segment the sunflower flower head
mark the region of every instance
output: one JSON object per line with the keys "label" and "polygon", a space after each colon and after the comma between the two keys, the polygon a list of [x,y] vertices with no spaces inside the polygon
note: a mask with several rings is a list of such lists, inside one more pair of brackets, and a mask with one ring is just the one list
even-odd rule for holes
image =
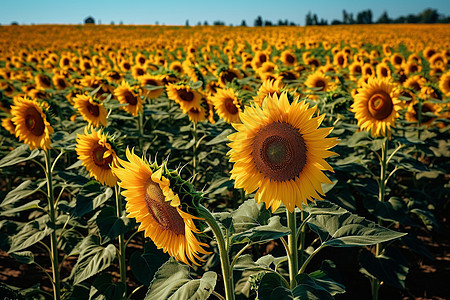
{"label": "sunflower flower head", "polygon": [[45,150],[50,149],[50,142],[51,144],[50,136],[54,131],[54,130],[49,121],[46,108],[49,105],[43,105],[46,103],[41,103],[35,100],[32,100],[26,97],[18,97],[14,99],[14,104],[11,108],[12,121],[15,126],[15,134],[19,139],[29,145],[30,149],[41,149]]}
{"label": "sunflower flower head", "polygon": [[127,104],[129,105],[121,107],[124,110],[129,113],[133,116],[137,116],[139,112],[142,112],[143,108],[143,102],[141,98],[133,90],[127,82],[124,79],[121,84],[114,90],[114,94],[117,99],[120,103]]}
{"label": "sunflower flower head", "polygon": [[134,218],[140,223],[139,230],[144,231],[146,237],[150,238],[156,246],[176,259],[189,265],[192,263],[198,266],[198,261],[203,261],[200,255],[210,253],[203,249],[209,245],[199,241],[194,234],[200,233],[193,221],[199,218],[187,212],[185,202],[189,199],[198,198],[191,185],[180,178],[176,172],[170,172],[165,165],[159,166],[155,163],[151,164],[145,159],[139,157],[127,148],[126,153],[127,161],[119,159],[119,164],[113,167],[114,172],[120,181],[119,186],[125,190],[121,193],[127,201],[126,208],[129,218]]}
{"label": "sunflower flower head", "polygon": [[114,186],[117,182],[117,178],[113,173],[111,167],[117,165],[117,157],[112,137],[102,132],[101,130],[97,131],[87,126],[83,135],[78,134],[76,142],[76,150],[78,158],[82,161],[82,165],[85,166],[90,175],[93,177],[103,185]]}
{"label": "sunflower flower head", "polygon": [[318,128],[324,118],[324,115],[314,117],[315,107],[309,108],[307,102],[294,99],[291,104],[287,93],[283,92],[279,97],[276,93],[265,98],[262,108],[256,105],[245,107],[245,111],[240,113],[242,124],[232,124],[237,131],[228,136],[230,141],[229,145],[231,149],[228,153],[230,161],[234,163],[231,173],[231,178],[235,180],[235,188],[243,188],[247,194],[257,191],[254,198],[258,202],[263,202],[274,211],[283,203],[291,213],[296,206],[300,208],[309,201],[321,200],[324,193],[320,183],[332,183],[323,173],[324,170],[333,171],[332,167],[324,159],[335,154],[328,150],[338,143],[337,138],[324,138],[331,132],[332,128]]}
{"label": "sunflower flower head", "polygon": [[381,136],[385,136],[390,134],[390,128],[394,127],[396,118],[399,116],[399,111],[402,107],[401,100],[398,99],[399,94],[399,90],[392,84],[388,78],[383,78],[379,79],[371,76],[366,83],[363,83],[362,87],[358,89],[357,93],[354,97],[354,102],[352,105],[350,110],[355,113],[355,116],[361,129],[364,130],[370,131],[374,137]]}
{"label": "sunflower flower head", "polygon": [[88,122],[91,125],[95,127],[106,126],[107,120],[107,112],[104,106],[100,101],[96,101],[93,97],[87,94],[83,95],[78,94],[73,100],[74,106],[82,116],[84,120]]}

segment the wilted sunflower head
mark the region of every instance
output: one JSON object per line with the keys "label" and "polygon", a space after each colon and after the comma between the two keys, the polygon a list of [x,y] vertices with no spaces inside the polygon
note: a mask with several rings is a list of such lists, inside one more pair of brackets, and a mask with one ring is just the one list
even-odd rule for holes
{"label": "wilted sunflower head", "polygon": [[41,149],[45,150],[50,149],[50,142],[51,144],[50,136],[54,131],[48,120],[46,113],[46,107],[35,100],[32,100],[26,97],[18,97],[14,99],[14,104],[11,108],[11,115],[13,116],[12,120],[15,125],[15,134],[19,139],[29,145],[30,149]]}
{"label": "wilted sunflower head", "polygon": [[399,111],[402,107],[401,101],[398,99],[399,91],[387,78],[377,79],[379,78],[371,77],[367,79],[367,83],[363,83],[362,87],[358,89],[358,93],[354,97],[354,102],[351,107],[351,111],[354,112],[359,125],[362,130],[366,130],[371,132],[373,136],[385,136],[390,134],[390,127],[394,127],[395,120],[399,115]]}
{"label": "wilted sunflower head", "polygon": [[83,135],[78,134],[76,142],[76,151],[78,159],[82,161],[82,165],[85,166],[91,177],[93,177],[103,185],[114,186],[117,182],[117,178],[113,173],[111,167],[117,165],[117,156],[114,148],[114,143],[112,139],[109,135],[103,133],[101,130],[97,131],[91,128],[86,127]]}
{"label": "wilted sunflower head", "polygon": [[306,102],[295,99],[290,105],[287,93],[283,92],[279,98],[277,94],[270,95],[264,100],[262,108],[258,106],[247,107],[241,115],[242,124],[232,124],[237,131],[228,137],[231,141],[229,145],[231,149],[228,153],[230,160],[234,165],[231,171],[231,178],[235,180],[235,187],[244,189],[247,194],[256,191],[255,200],[259,202],[263,202],[274,211],[283,203],[291,213],[297,207],[302,208],[302,204],[306,204],[308,200],[322,199],[323,191],[321,187],[322,182],[331,183],[322,171],[332,169],[324,159],[334,154],[329,149],[339,142],[334,138],[324,138],[331,132],[332,128],[319,128],[324,116],[313,117],[316,107],[310,108]]}
{"label": "wilted sunflower head", "polygon": [[140,223],[139,230],[144,231],[146,237],[152,239],[156,246],[176,259],[189,265],[192,263],[198,265],[197,261],[203,261],[199,255],[210,253],[204,250],[208,245],[197,240],[195,234],[199,233],[193,221],[199,218],[187,212],[184,207],[185,202],[195,197],[192,186],[183,180],[174,172],[168,171],[165,165],[159,166],[155,163],[151,164],[144,159],[139,157],[127,148],[126,153],[127,161],[119,159],[119,165],[113,168],[114,172],[120,181],[119,186],[125,190],[121,193],[127,201],[126,208],[129,217],[134,218]]}

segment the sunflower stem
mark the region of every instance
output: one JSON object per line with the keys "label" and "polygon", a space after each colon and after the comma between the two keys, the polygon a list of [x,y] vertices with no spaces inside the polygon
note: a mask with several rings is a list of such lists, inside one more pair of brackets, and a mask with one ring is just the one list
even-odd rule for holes
{"label": "sunflower stem", "polygon": [[197,131],[197,124],[196,122],[192,122],[193,128],[193,136],[194,140],[193,151],[193,176],[192,182],[194,185],[197,169],[198,166],[197,151],[198,136]]}
{"label": "sunflower stem", "polygon": [[50,255],[52,265],[53,281],[52,280],[54,299],[56,300],[60,300],[60,282],[59,263],[58,259],[59,259],[57,246],[56,223],[56,217],[53,185],[52,178],[52,167],[50,149],[48,149],[45,153],[46,173],[45,171],[47,182],[49,211],[50,223],[53,228],[50,237],[50,243],[51,257]]}
{"label": "sunflower stem", "polygon": [[139,134],[139,143],[140,151],[143,151],[142,139],[144,134],[144,112],[142,111],[143,112],[139,112],[138,126]]}
{"label": "sunflower stem", "polygon": [[198,206],[198,212],[200,217],[204,218],[206,222],[212,230],[217,240],[220,258],[223,278],[224,282],[225,292],[225,296],[227,300],[231,300],[235,299],[234,294],[233,277],[233,273],[230,264],[228,253],[226,249],[225,240],[223,233],[215,218],[207,208],[202,205]]}
{"label": "sunflower stem", "polygon": [[[120,280],[124,285],[125,286],[124,295],[122,295],[123,299],[126,299],[126,293],[127,295],[126,289],[127,285],[126,280],[126,271],[125,252],[126,248],[125,247],[124,237],[124,233],[121,233],[118,238],[119,240],[119,258]],[[116,210],[117,217],[120,218],[122,217],[122,204],[120,192],[120,189],[118,185],[115,185]]]}
{"label": "sunflower stem", "polygon": [[[388,138],[385,138],[385,142],[382,144],[381,153],[380,166],[381,168],[380,172],[379,189],[379,201],[384,203],[385,199],[385,192],[387,180],[386,176],[387,174],[387,168],[388,162],[392,157],[395,152],[395,150],[388,159],[387,157],[388,147]],[[371,291],[373,300],[378,300],[380,281],[376,278],[371,278]],[[381,251],[381,243],[377,243],[375,250],[375,258],[379,255]],[[378,226],[382,223],[380,218],[378,218]]]}
{"label": "sunflower stem", "polygon": [[287,216],[288,226],[290,229],[290,233],[288,237],[288,243],[290,255],[288,255],[289,264],[289,268],[290,290],[294,289],[296,285],[296,281],[295,278],[297,274],[298,270],[298,247],[297,240],[296,217],[296,213],[294,208],[293,212],[289,212],[287,209]]}
{"label": "sunflower stem", "polygon": [[300,244],[299,246],[300,250],[299,260],[298,265],[302,265],[304,260],[304,256],[305,248],[304,250],[305,244],[305,236],[306,234],[305,229],[304,212],[302,209],[301,214],[301,228],[297,229],[300,231],[300,235],[298,239],[298,235],[296,232],[296,237]]}

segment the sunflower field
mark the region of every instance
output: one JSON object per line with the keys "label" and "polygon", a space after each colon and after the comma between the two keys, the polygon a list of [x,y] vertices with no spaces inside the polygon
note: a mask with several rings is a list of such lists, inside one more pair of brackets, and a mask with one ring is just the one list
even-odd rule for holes
{"label": "sunflower field", "polygon": [[450,155],[450,25],[392,25],[313,26],[303,27],[150,26],[60,25],[0,26],[0,296],[5,299],[341,299],[409,299],[416,296],[409,272],[435,257],[425,242],[443,233],[448,232]]}

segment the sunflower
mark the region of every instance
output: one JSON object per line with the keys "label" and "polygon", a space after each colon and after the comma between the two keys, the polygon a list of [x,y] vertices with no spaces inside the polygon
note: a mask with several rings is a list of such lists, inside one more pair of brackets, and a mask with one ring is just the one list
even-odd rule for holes
{"label": "sunflower", "polygon": [[286,50],[282,52],[280,56],[282,63],[287,66],[294,66],[297,62],[297,57],[293,53],[288,50]]}
{"label": "sunflower", "polygon": [[371,131],[373,136],[384,136],[390,133],[390,126],[394,127],[395,120],[399,116],[398,112],[401,108],[401,102],[398,98],[398,90],[386,78],[380,79],[370,77],[367,82],[358,89],[358,93],[354,98],[354,102],[351,107],[351,111],[355,113],[355,116],[358,121],[358,125],[364,130]]}
{"label": "sunflower", "polygon": [[239,113],[241,109],[241,104],[234,90],[230,88],[226,89],[219,89],[212,99],[213,103],[218,115],[228,123],[240,123]]}
{"label": "sunflower", "polygon": [[320,72],[315,72],[307,77],[307,81],[306,79],[305,84],[308,88],[313,89],[314,89],[314,92],[325,92],[329,90],[330,86],[330,80],[329,76],[326,76]]}
{"label": "sunflower", "polygon": [[387,78],[391,76],[391,71],[388,65],[387,64],[382,62],[382,63],[377,64],[376,69],[376,73],[378,77],[383,78]]}
{"label": "sunflower", "polygon": [[18,140],[23,141],[29,145],[30,149],[41,149],[45,150],[50,149],[50,142],[51,144],[50,136],[54,131],[47,119],[44,108],[36,101],[23,97],[19,97],[15,99],[14,104],[11,108],[11,115],[13,115],[12,121],[15,125],[15,135],[20,139]]}
{"label": "sunflower", "polygon": [[219,82],[222,86],[224,86],[228,83],[230,83],[232,82],[234,78],[241,79],[242,77],[241,73],[236,69],[224,69],[218,74],[218,78]]}
{"label": "sunflower", "polygon": [[127,148],[126,155],[129,162],[119,159],[120,166],[113,167],[114,172],[120,181],[119,185],[125,190],[121,194],[127,199],[126,209],[130,218],[135,218],[140,223],[139,230],[144,231],[145,235],[151,239],[159,249],[161,249],[176,259],[189,265],[191,263],[198,265],[197,261],[203,261],[198,254],[210,254],[202,248],[209,245],[198,241],[194,234],[199,232],[196,228],[193,220],[198,218],[182,210],[181,202],[180,198],[185,199],[175,193],[170,181],[163,167],[157,167],[156,164],[151,165],[145,160],[140,158]]}
{"label": "sunflower", "polygon": [[82,161],[82,165],[86,167],[92,177],[93,177],[103,185],[114,186],[117,182],[117,178],[112,171],[111,167],[117,165],[117,156],[112,146],[112,142],[109,137],[100,131],[96,131],[87,127],[86,127],[83,135],[77,134],[76,147],[77,158]]}
{"label": "sunflower", "polygon": [[169,65],[169,69],[178,73],[181,75],[184,74],[184,70],[182,64],[178,61],[174,61]]}
{"label": "sunflower", "polygon": [[253,99],[254,102],[261,107],[262,107],[263,100],[267,97],[265,96],[271,96],[275,93],[279,96],[281,93],[284,85],[280,80],[276,80],[270,79],[272,80],[265,80],[258,90],[256,95]]}
{"label": "sunflower", "polygon": [[34,79],[35,79],[36,85],[38,89],[43,89],[43,90],[52,88],[52,81],[49,76],[48,76],[44,74],[40,73],[41,74],[37,74]]}
{"label": "sunflower", "polygon": [[124,79],[121,84],[114,90],[114,94],[117,98],[119,102],[125,104],[129,104],[126,106],[120,107],[124,110],[129,113],[133,116],[137,116],[139,112],[143,111],[143,106],[142,99],[136,94],[134,92],[129,85]]}
{"label": "sunflower", "polygon": [[69,87],[69,85],[65,78],[65,76],[61,75],[54,75],[52,79],[53,85],[59,90],[64,90]]}
{"label": "sunflower", "polygon": [[132,67],[131,70],[133,78],[137,79],[141,76],[145,75],[146,74],[146,70],[142,67],[138,65],[136,65]]}
{"label": "sunflower", "polygon": [[1,124],[3,128],[4,128],[10,133],[13,135],[15,135],[15,127],[16,127],[12,120],[12,117],[8,117],[3,119],[2,120]]}
{"label": "sunflower", "polygon": [[188,85],[182,84],[178,85],[172,84],[167,85],[167,94],[168,98],[174,101],[179,104],[183,112],[185,113],[189,112],[192,108],[200,106],[201,94],[192,88]]}
{"label": "sunflower", "polygon": [[348,63],[348,58],[345,52],[344,51],[340,51],[334,55],[333,60],[333,64],[338,67],[341,68],[346,68]]}
{"label": "sunflower", "polygon": [[427,81],[425,78],[420,75],[414,75],[406,80],[403,84],[404,87],[410,88],[416,92],[420,91],[421,89]]}
{"label": "sunflower", "polygon": [[439,87],[441,91],[446,97],[450,97],[450,72],[447,72],[440,77],[439,83]]}
{"label": "sunflower", "polygon": [[328,150],[338,143],[337,138],[324,138],[331,132],[332,128],[318,128],[324,118],[324,115],[312,118],[316,108],[310,108],[306,102],[295,99],[290,105],[286,91],[279,97],[275,94],[266,98],[263,103],[263,108],[253,105],[241,113],[242,124],[232,124],[237,131],[229,136],[231,150],[227,153],[234,164],[230,177],[235,180],[235,187],[244,189],[247,194],[251,193],[258,189],[255,195],[255,200],[259,202],[265,202],[267,208],[272,207],[272,211],[276,210],[282,202],[291,213],[296,206],[302,209],[302,204],[308,200],[321,199],[324,194],[320,183],[332,183],[323,173],[323,170],[334,171],[324,159],[335,154]]}
{"label": "sunflower", "polygon": [[189,118],[191,122],[198,123],[196,122],[202,121],[206,119],[206,109],[201,106],[197,107],[194,107],[189,110],[188,113]]}
{"label": "sunflower", "polygon": [[106,126],[106,122],[107,112],[103,105],[103,103],[99,103],[90,96],[86,94],[87,95],[78,95],[73,99],[74,107],[78,109],[79,112],[82,116],[84,120],[88,122],[95,127]]}
{"label": "sunflower", "polygon": [[[144,96],[149,99],[153,99],[157,98],[163,93],[164,89],[164,85],[160,77],[154,76],[149,74],[145,74],[139,78],[139,81],[143,91]],[[154,87],[155,88],[148,89],[145,87],[149,85]]]}
{"label": "sunflower", "polygon": [[[430,126],[436,118],[441,108],[436,104],[428,102],[423,102],[421,105],[421,125]],[[409,103],[405,116],[406,120],[414,123],[418,123],[419,117],[419,104],[417,100],[414,100]],[[435,117],[431,116],[435,114]]]}

